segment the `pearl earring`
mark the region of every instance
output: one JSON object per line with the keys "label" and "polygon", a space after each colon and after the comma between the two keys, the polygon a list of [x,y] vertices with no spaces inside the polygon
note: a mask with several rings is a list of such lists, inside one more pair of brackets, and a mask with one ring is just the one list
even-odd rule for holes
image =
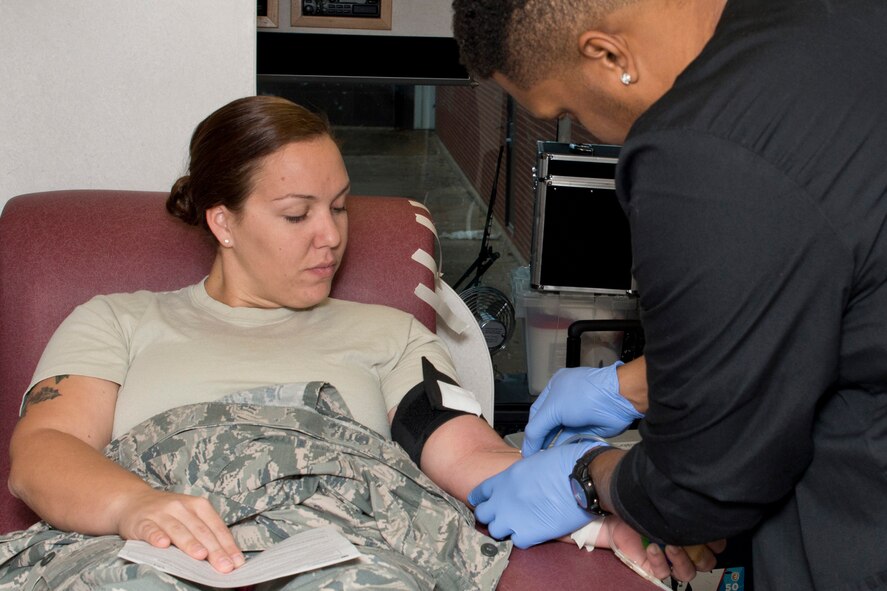
{"label": "pearl earring", "polygon": [[230,239],[225,238],[223,242],[227,245],[230,244]]}
{"label": "pearl earring", "polygon": [[632,77],[630,73],[626,72],[623,72],[621,76],[621,81],[625,86],[630,85],[632,81]]}

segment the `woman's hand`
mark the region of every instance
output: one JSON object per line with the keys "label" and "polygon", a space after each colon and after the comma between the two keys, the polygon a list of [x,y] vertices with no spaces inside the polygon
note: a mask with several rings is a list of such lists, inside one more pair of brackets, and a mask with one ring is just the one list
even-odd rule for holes
{"label": "woman's hand", "polygon": [[218,572],[227,573],[244,564],[245,560],[228,528],[209,501],[204,498],[147,489],[142,492],[128,495],[115,509],[118,514],[118,533],[122,538],[144,541],[156,547],[163,548],[174,545],[193,558],[208,561]]}
{"label": "woman's hand", "polygon": [[595,542],[595,547],[608,547],[621,554],[624,559],[629,561],[648,574],[658,579],[662,579],[668,576],[684,582],[692,580],[698,572],[712,571],[716,564],[716,554],[722,552],[726,546],[726,540],[721,540],[707,544],[684,547],[667,545],[664,550],[656,543],[649,543],[625,522],[615,515],[607,516]]}
{"label": "woman's hand", "polygon": [[13,433],[10,444],[11,468],[8,486],[11,492],[26,503],[47,522],[59,529],[90,535],[119,534],[122,538],[140,540],[161,548],[174,545],[195,559],[206,560],[219,572],[229,572],[245,561],[226,525],[207,499],[155,490],[133,473],[105,457],[101,451],[110,441],[119,386],[115,383],[91,377],[60,375],[39,382],[28,394],[24,413]]}

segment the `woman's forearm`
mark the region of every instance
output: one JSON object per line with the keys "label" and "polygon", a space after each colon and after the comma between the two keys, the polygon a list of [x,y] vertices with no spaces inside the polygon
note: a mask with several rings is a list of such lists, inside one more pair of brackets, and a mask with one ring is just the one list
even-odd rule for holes
{"label": "woman's forearm", "polygon": [[21,499],[42,518],[57,528],[92,535],[100,535],[118,533],[119,516],[123,503],[134,494],[149,492],[150,488],[146,483],[76,437],[53,429],[40,429],[14,439],[10,449],[12,460],[9,488],[13,495]]}
{"label": "woman's forearm", "polygon": [[433,481],[446,491],[464,502],[473,488],[487,478],[500,472],[521,458],[520,450],[509,445],[482,419],[474,416],[462,416],[451,420],[439,427],[429,438],[424,446],[421,458],[421,468]]}

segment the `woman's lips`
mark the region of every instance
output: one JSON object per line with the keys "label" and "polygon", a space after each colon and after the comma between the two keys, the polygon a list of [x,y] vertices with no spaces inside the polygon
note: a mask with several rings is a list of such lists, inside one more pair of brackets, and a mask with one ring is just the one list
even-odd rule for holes
{"label": "woman's lips", "polygon": [[320,277],[324,278],[334,276],[337,266],[336,262],[331,262],[329,263],[325,263],[308,269],[308,271]]}

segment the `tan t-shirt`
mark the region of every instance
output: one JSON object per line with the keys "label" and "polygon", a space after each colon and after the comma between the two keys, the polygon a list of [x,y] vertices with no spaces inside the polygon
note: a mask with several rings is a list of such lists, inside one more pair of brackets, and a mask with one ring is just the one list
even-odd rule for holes
{"label": "tan t-shirt", "polygon": [[386,415],[422,377],[421,358],[425,355],[439,370],[455,378],[455,371],[444,344],[411,315],[393,308],[329,299],[310,310],[233,308],[211,298],[201,283],[177,291],[158,293],[145,291],[96,297],[75,309],[54,333],[38,365],[29,388],[41,380],[58,375],[86,375],[120,384],[113,428],[115,438],[154,414],[185,404],[215,400],[230,393],[259,386],[293,382],[324,381],[336,386],[357,420],[387,437],[391,435]]}

